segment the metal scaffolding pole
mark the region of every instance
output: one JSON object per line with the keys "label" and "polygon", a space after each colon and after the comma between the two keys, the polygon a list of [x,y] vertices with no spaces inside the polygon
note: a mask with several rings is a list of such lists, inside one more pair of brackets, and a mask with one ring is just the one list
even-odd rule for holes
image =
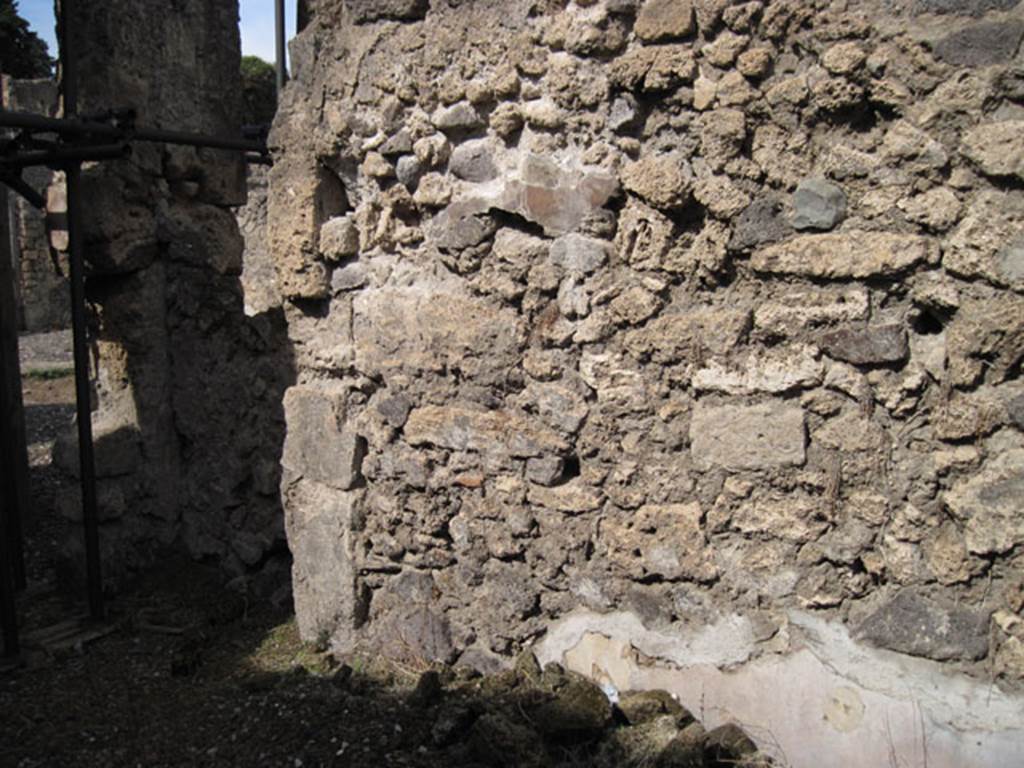
{"label": "metal scaffolding pole", "polygon": [[275,50],[276,90],[278,103],[280,103],[280,97],[287,80],[286,61],[285,0],[275,0]]}
{"label": "metal scaffolding pole", "polygon": [[[79,455],[86,560],[87,591],[90,614],[94,619],[102,619],[104,615],[102,576],[100,562],[99,529],[93,439],[92,430],[86,319],[84,257],[82,245],[81,190],[81,160],[70,160],[66,166],[66,178],[72,325]],[[58,21],[59,35],[61,84],[64,116],[69,119],[77,115],[78,96],[72,39],[69,30],[68,8],[77,0],[62,0]]]}

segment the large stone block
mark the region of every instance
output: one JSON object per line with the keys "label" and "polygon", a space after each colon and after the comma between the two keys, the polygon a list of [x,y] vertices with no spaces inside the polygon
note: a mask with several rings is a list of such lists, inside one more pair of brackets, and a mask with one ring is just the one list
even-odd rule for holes
{"label": "large stone block", "polygon": [[637,17],[634,29],[637,36],[646,42],[655,42],[668,39],[684,37],[694,32],[696,28],[695,24],[692,4],[690,0],[646,0]]}
{"label": "large stone block", "polygon": [[506,410],[483,411],[454,406],[425,406],[414,410],[410,413],[404,429],[405,439],[412,445],[432,445],[462,451],[476,451],[486,453],[506,453],[519,458],[535,457],[567,451],[568,444],[558,433],[518,412]]}
{"label": "large stone block", "polygon": [[747,394],[761,392],[778,394],[796,389],[810,387],[821,383],[823,376],[823,364],[816,349],[805,344],[794,347],[752,351],[740,359],[728,361],[712,360],[693,374],[692,385],[697,391],[715,391],[733,394]]}
{"label": "large stone block", "polygon": [[292,585],[296,617],[301,638],[308,642],[319,642],[329,638],[334,649],[342,652],[351,650],[355,642],[355,631],[362,619],[363,610],[357,588],[357,571],[354,559],[353,529],[360,514],[362,491],[341,492],[312,481],[284,477],[282,491],[285,504],[285,521],[290,549],[294,557]]}
{"label": "large stone block", "polygon": [[909,349],[906,327],[898,323],[888,323],[871,326],[842,328],[822,334],[820,341],[823,348],[832,358],[859,365],[869,365],[901,362],[907,357]]}
{"label": "large stone block", "polygon": [[[1024,180],[1024,120],[1006,120],[998,122],[981,124],[966,132],[960,149],[987,175],[999,177],[1013,177]],[[1019,28],[1018,43],[1024,31],[1024,22],[1018,22]]]}
{"label": "large stone block", "polygon": [[985,67],[1010,61],[1016,52],[1024,35],[1024,21],[1017,19],[1008,19],[1001,21],[983,22],[960,29],[937,42],[934,48],[936,58],[957,67]]}
{"label": "large stone block", "polygon": [[281,465],[295,474],[340,490],[351,489],[361,481],[361,465],[365,450],[365,441],[347,426],[347,389],[338,384],[293,385],[285,394],[284,401],[286,432]]}
{"label": "large stone block", "polygon": [[982,658],[987,654],[989,615],[987,611],[938,602],[913,589],[904,589],[864,620],[857,631],[859,637],[878,646],[915,656],[922,656],[938,660],[963,659],[973,660]]}
{"label": "large stone block", "polygon": [[935,263],[939,254],[937,244],[922,236],[877,232],[843,232],[845,233],[805,235],[755,251],[751,259],[751,266],[758,272],[789,274],[828,279],[860,279],[872,277],[890,277],[900,274],[921,263]]}
{"label": "large stone block", "polygon": [[964,524],[967,549],[974,554],[987,555],[1004,553],[1024,543],[1024,518],[1021,514],[1021,501],[1024,497],[1024,450],[1014,449],[989,459],[978,473],[957,483],[945,495],[944,500],[951,512]]}
{"label": "large stone block", "polygon": [[400,370],[411,372],[437,370],[454,367],[471,374],[492,367],[506,366],[517,352],[518,321],[515,312],[467,295],[449,285],[433,284],[415,284],[407,287],[360,291],[353,301],[353,331],[358,370],[371,375]]}
{"label": "large stone block", "polygon": [[696,464],[704,468],[721,467],[734,470],[771,468],[804,464],[806,440],[804,414],[800,408],[775,402],[750,406],[732,405],[719,406],[699,403],[693,415],[690,428],[691,451]]}

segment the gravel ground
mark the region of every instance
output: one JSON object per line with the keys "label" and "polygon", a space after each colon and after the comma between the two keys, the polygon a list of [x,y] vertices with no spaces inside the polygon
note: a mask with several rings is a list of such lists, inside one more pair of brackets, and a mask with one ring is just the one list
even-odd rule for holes
{"label": "gravel ground", "polygon": [[55,565],[61,541],[69,534],[69,523],[58,514],[56,507],[57,495],[61,486],[60,477],[52,462],[51,454],[56,437],[71,426],[74,415],[74,389],[72,371],[71,335],[68,330],[48,333],[22,335],[19,340],[32,504],[24,524],[26,569],[30,583],[53,582]]}
{"label": "gravel ground", "polygon": [[23,373],[49,369],[68,369],[73,365],[72,346],[72,334],[70,330],[61,330],[46,333],[26,334],[19,337],[19,355],[21,367]]}

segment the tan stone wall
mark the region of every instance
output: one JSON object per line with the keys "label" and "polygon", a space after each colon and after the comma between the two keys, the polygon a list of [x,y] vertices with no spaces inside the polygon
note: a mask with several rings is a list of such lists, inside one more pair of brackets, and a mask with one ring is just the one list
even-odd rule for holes
{"label": "tan stone wall", "polygon": [[[287,425],[283,485],[300,628],[307,639],[330,635],[339,651],[363,645],[394,655],[493,666],[570,616],[627,614],[613,629],[647,664],[681,665],[698,631],[705,663],[724,667],[810,647],[853,648],[929,660],[930,667],[901,671],[923,692],[931,675],[976,692],[928,710],[946,751],[934,764],[980,765],[1004,752],[949,752],[964,724],[967,701],[991,681],[1008,691],[1002,714],[1020,709],[1022,559],[1024,289],[1024,89],[1024,11],[1015,2],[634,0],[487,2],[322,0],[292,48],[297,70],[273,129],[268,235],[277,264],[300,381],[284,400]],[[874,703],[854,743],[883,745],[887,692]],[[997,717],[990,726],[1007,745],[1022,734]]]}
{"label": "tan stone wall", "polygon": [[[36,332],[70,327],[70,303],[66,261],[49,249],[45,212],[37,210],[21,197],[12,194],[15,241],[16,247],[14,252],[19,326],[23,331]],[[57,84],[50,80],[17,80],[4,75],[2,82],[3,93],[0,102],[5,109],[55,116],[57,108]],[[45,199],[50,184],[60,184],[60,177],[48,168],[38,167],[23,170],[22,178]]]}
{"label": "tan stone wall", "polygon": [[[292,372],[279,308],[251,318],[245,315],[241,282],[244,243],[234,211],[246,202],[245,165],[238,152],[135,142],[129,159],[87,165],[83,170],[83,207],[91,342],[97,405],[93,415],[105,577],[113,584],[126,572],[147,564],[165,548],[181,547],[197,558],[217,559],[235,573],[253,573],[285,550],[277,490],[282,436],[281,397]],[[158,2],[97,2],[69,4],[83,115],[132,108],[140,126],[240,137],[239,37],[237,0],[188,0],[171,5]],[[70,475],[77,472],[73,437],[58,444],[57,459]],[[77,494],[67,493],[67,515],[78,516]]]}

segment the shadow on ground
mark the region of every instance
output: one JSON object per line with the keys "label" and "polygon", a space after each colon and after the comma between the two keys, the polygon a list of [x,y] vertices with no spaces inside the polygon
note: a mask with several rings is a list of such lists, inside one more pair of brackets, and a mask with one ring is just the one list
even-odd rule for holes
{"label": "shadow on ground", "polygon": [[[531,654],[521,655],[514,669],[484,678],[467,669],[391,663],[358,657],[343,663],[300,642],[291,611],[248,602],[244,596],[223,588],[218,572],[188,561],[168,558],[110,606],[112,633],[83,647],[56,652],[28,649],[23,666],[0,676],[0,765],[9,766],[391,766],[692,766],[757,765],[738,732],[718,730],[709,735],[665,693],[623,699],[621,709],[612,707],[599,688],[551,665],[541,672]],[[28,606],[29,618],[45,613]]]}

